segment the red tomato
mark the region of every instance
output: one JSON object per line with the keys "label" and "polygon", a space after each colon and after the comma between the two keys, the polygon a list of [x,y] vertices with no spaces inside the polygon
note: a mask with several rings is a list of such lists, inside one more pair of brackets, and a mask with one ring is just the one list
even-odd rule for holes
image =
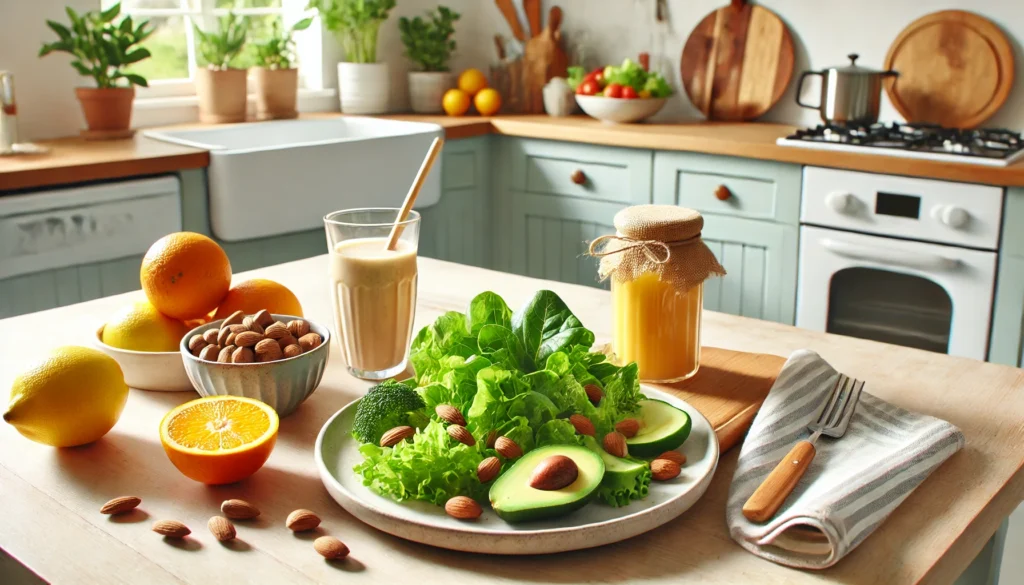
{"label": "red tomato", "polygon": [[600,85],[603,80],[603,68],[597,68],[589,73],[584,77],[584,81],[589,81],[591,80],[596,82]]}
{"label": "red tomato", "polygon": [[604,93],[605,97],[614,98],[623,98],[623,86],[615,83],[610,83],[605,89]]}
{"label": "red tomato", "polygon": [[586,80],[580,84],[579,88],[577,93],[584,95],[594,95],[600,91],[598,84],[593,80]]}
{"label": "red tomato", "polygon": [[631,86],[624,86],[621,93],[621,97],[625,99],[637,99],[638,95],[637,91]]}

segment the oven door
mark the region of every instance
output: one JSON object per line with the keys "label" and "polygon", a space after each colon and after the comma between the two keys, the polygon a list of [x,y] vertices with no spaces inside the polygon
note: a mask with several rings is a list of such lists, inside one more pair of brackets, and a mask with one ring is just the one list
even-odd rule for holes
{"label": "oven door", "polygon": [[800,242],[800,265],[796,325],[803,328],[834,333],[984,360],[986,355],[997,261],[997,253],[802,226]]}

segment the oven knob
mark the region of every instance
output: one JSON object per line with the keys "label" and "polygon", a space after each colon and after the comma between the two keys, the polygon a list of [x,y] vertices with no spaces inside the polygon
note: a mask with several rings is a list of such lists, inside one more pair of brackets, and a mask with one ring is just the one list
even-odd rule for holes
{"label": "oven knob", "polygon": [[951,205],[942,205],[934,207],[933,216],[946,226],[956,229],[964,226],[970,221],[970,215],[965,209]]}
{"label": "oven knob", "polygon": [[827,195],[824,202],[833,210],[838,213],[847,213],[852,207],[854,202],[854,198],[851,194],[843,192],[832,192]]}

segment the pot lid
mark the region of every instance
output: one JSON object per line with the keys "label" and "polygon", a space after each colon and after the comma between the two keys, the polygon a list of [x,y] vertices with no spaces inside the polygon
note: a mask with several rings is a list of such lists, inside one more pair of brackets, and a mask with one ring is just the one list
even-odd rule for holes
{"label": "pot lid", "polygon": [[858,75],[891,75],[896,73],[893,71],[889,71],[874,69],[868,67],[864,67],[856,64],[856,60],[859,58],[859,54],[852,53],[847,56],[850,60],[850,65],[830,67],[826,69],[840,73]]}

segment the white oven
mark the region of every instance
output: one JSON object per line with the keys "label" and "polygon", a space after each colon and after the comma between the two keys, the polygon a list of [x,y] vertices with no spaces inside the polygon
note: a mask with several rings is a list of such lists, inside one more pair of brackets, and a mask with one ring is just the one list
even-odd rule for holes
{"label": "white oven", "polygon": [[804,171],[801,218],[800,259],[796,325],[804,328],[858,337],[982,360],[986,357],[995,281],[1003,192],[1002,188],[829,169],[806,167]]}

